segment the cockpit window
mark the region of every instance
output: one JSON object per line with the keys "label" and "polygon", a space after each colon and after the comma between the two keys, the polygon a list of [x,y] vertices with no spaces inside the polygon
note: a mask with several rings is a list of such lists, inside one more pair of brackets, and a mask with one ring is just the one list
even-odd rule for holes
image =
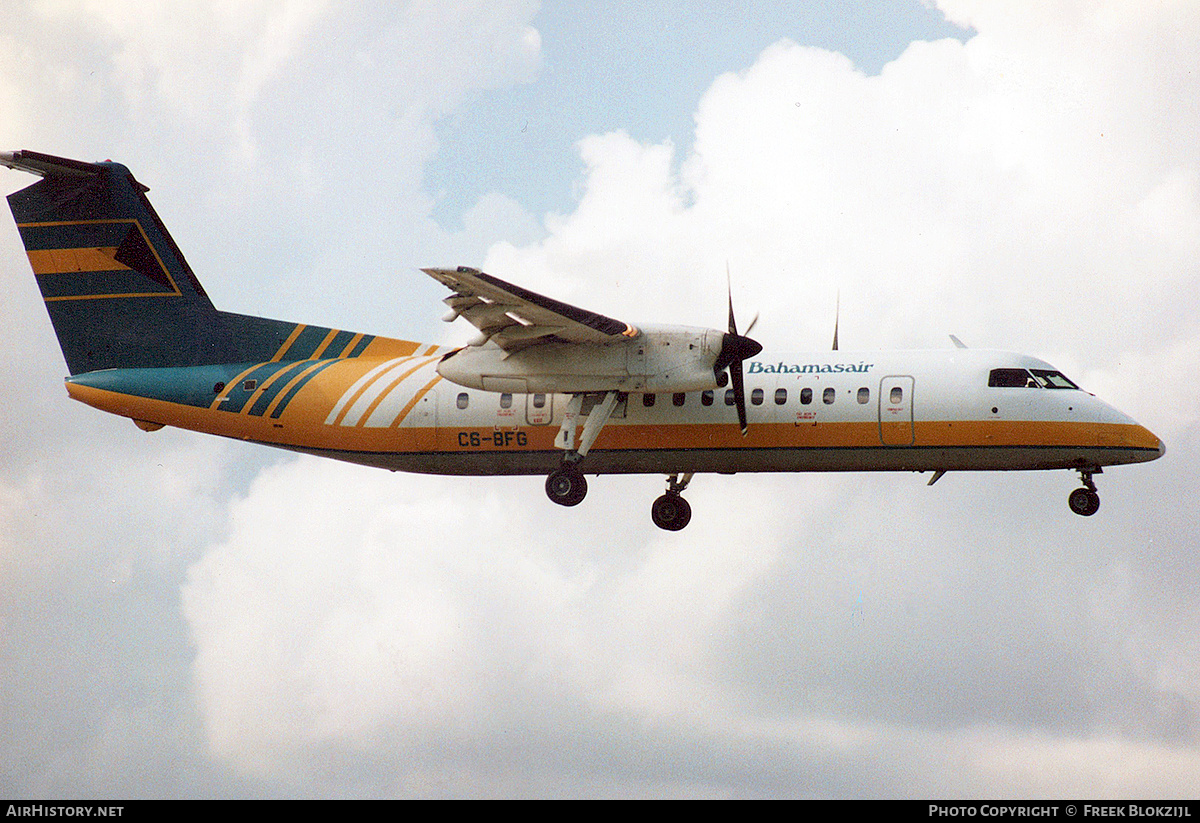
{"label": "cockpit window", "polygon": [[988,387],[1019,388],[1078,389],[1078,386],[1058,371],[1041,369],[998,368],[991,371],[989,375]]}
{"label": "cockpit window", "polygon": [[1048,370],[1032,369],[1031,371],[1042,387],[1053,389],[1078,389],[1078,386],[1058,371]]}
{"label": "cockpit window", "polygon": [[988,387],[1019,388],[1034,387],[1038,385],[1026,369],[1008,368],[1000,368],[991,370],[989,377]]}

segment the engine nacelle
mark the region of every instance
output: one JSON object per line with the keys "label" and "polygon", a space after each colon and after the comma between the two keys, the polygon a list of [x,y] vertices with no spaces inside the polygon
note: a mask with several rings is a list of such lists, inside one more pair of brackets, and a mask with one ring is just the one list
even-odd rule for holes
{"label": "engine nacelle", "polygon": [[682,327],[642,327],[636,337],[609,344],[543,343],[508,353],[494,344],[457,350],[444,358],[437,366],[437,372],[446,379],[463,386],[487,391],[523,393],[572,393],[614,391],[653,393],[671,393],[708,390],[718,387],[714,366],[721,349],[724,333],[716,330]]}

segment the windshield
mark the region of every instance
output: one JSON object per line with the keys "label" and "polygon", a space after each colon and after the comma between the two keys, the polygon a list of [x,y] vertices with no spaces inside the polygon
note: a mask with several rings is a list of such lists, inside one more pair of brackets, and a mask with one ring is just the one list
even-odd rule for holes
{"label": "windshield", "polygon": [[1031,371],[1034,376],[1039,382],[1043,388],[1060,389],[1078,389],[1078,386],[1060,372],[1052,370],[1031,369]]}
{"label": "windshield", "polygon": [[1060,372],[1053,370],[1045,369],[999,368],[992,370],[989,374],[989,387],[1015,388],[1079,389],[1077,385]]}

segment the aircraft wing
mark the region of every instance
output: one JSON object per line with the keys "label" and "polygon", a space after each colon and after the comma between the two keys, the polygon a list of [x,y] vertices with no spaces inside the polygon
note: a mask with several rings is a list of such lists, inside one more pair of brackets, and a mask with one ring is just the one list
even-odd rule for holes
{"label": "aircraft wing", "polygon": [[469,345],[479,347],[490,340],[506,351],[513,351],[548,342],[560,342],[606,344],[637,336],[639,331],[627,323],[555,300],[468,267],[453,269],[426,268],[422,270],[455,292],[443,301],[452,308],[444,320],[451,321],[462,315],[481,332]]}

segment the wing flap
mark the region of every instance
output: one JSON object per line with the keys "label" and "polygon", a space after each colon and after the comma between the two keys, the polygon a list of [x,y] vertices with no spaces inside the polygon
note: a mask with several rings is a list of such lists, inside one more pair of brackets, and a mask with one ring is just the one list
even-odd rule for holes
{"label": "wing flap", "polygon": [[422,269],[455,293],[443,301],[452,309],[443,319],[449,322],[462,316],[481,332],[469,345],[476,346],[492,341],[505,350],[517,350],[551,339],[575,343],[606,344],[637,336],[637,330],[627,323],[555,300],[467,267],[452,269]]}

